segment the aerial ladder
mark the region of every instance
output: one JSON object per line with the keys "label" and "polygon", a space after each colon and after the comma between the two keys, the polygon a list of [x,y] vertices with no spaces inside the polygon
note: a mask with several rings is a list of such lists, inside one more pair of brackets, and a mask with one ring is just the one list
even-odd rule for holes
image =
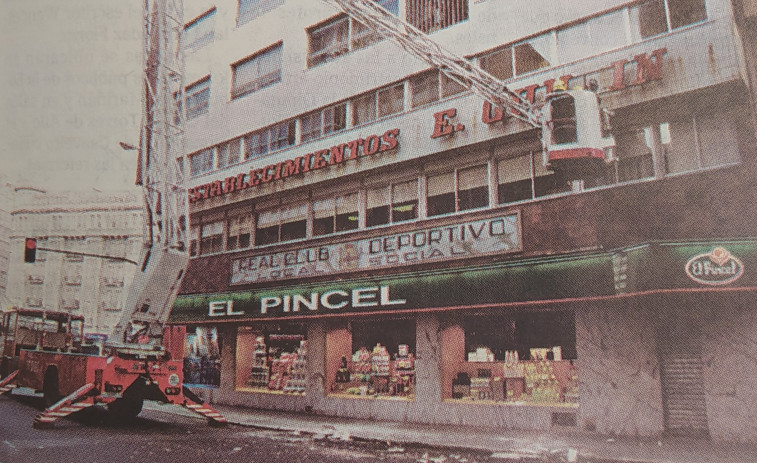
{"label": "aerial ladder", "polygon": [[183,385],[184,327],[165,326],[189,261],[188,246],[188,199],[182,171],[177,160],[183,156],[184,120],[182,105],[184,90],[181,36],[184,28],[182,0],[144,0],[143,13],[144,28],[143,67],[143,110],[136,183],[142,186],[145,207],[144,242],[133,281],[127,291],[122,316],[101,352],[86,355],[72,350],[21,349],[18,358],[18,369],[0,381],[0,393],[20,385],[42,392],[47,408],[35,418],[34,427],[47,427],[62,417],[94,405],[106,405],[111,413],[122,418],[134,417],[141,412],[144,399],[181,405],[207,418],[210,425],[226,424],[224,417]]}
{"label": "aerial ladder", "polygon": [[[556,83],[553,92],[547,94],[543,103],[539,105],[532,104],[525,100],[517,93],[512,91],[500,80],[485,71],[469,60],[455,55],[430,38],[420,30],[382,7],[374,0],[322,0],[326,3],[340,10],[370,29],[381,38],[392,40],[410,54],[437,68],[449,78],[500,109],[508,116],[519,120],[541,131],[544,166],[562,174],[567,179],[582,179],[598,171],[611,157],[606,154],[614,144],[613,137],[604,135],[603,127],[607,125],[608,112],[601,110],[597,96],[593,91],[578,88],[569,90],[565,81],[560,88]],[[443,0],[428,1],[429,9]]]}

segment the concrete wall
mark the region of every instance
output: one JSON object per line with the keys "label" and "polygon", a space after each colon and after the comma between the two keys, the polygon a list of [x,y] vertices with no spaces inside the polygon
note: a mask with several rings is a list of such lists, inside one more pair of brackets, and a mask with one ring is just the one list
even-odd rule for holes
{"label": "concrete wall", "polygon": [[663,414],[659,367],[656,345],[653,308],[636,302],[585,306],[576,310],[576,329],[580,407],[580,426],[588,430],[595,430],[604,434],[647,436],[660,434],[663,429]]}
{"label": "concrete wall", "polygon": [[757,385],[757,315],[754,298],[743,297],[714,301],[697,308],[701,313],[701,317],[705,322],[703,345],[703,369],[705,387],[709,430],[713,440],[753,442],[757,441],[757,401],[754,396]]}

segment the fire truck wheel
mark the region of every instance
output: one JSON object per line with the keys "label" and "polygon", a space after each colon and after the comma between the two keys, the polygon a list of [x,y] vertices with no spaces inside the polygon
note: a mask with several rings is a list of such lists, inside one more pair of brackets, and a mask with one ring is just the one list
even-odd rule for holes
{"label": "fire truck wheel", "polygon": [[143,402],[141,399],[137,399],[121,398],[123,399],[118,399],[108,405],[108,412],[115,418],[119,420],[130,420],[135,418],[142,411]]}
{"label": "fire truck wheel", "polygon": [[59,381],[57,368],[53,367],[49,367],[46,372],[43,381],[43,394],[45,407],[48,408],[59,401],[61,397],[59,390]]}

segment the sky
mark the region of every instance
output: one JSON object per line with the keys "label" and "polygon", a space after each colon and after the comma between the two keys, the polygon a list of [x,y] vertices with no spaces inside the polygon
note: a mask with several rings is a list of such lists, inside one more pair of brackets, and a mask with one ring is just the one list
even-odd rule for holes
{"label": "sky", "polygon": [[16,185],[35,186],[49,191],[64,190],[117,190],[133,188],[137,152],[120,149],[119,142],[138,144],[141,114],[142,0],[6,0],[0,15],[0,155],[0,175],[3,181]]}

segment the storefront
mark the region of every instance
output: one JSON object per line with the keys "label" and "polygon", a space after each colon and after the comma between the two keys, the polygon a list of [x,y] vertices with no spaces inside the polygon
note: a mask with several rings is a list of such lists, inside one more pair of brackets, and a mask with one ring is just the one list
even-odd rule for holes
{"label": "storefront", "polygon": [[[220,390],[224,403],[360,417],[399,418],[421,422],[474,423],[486,417],[493,426],[545,429],[555,426],[601,430],[622,427],[649,434],[661,431],[659,421],[668,432],[696,427],[703,433],[719,414],[704,390],[712,387],[713,375],[723,364],[706,360],[729,349],[728,344],[712,347],[711,334],[734,322],[744,303],[755,296],[757,280],[749,269],[757,268],[757,241],[745,240],[695,243],[646,243],[629,249],[515,260],[472,267],[389,273],[379,277],[178,297],[171,323],[221,327],[218,331],[226,334]],[[701,306],[706,300],[709,310],[686,311],[687,304]],[[687,338],[675,325],[689,330]],[[661,331],[654,326],[672,327]]]}

